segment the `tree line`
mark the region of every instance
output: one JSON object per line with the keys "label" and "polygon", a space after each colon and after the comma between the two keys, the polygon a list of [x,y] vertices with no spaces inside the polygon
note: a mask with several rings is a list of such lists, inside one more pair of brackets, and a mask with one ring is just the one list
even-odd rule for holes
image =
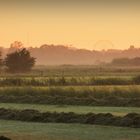
{"label": "tree line", "polygon": [[111,64],[114,65],[127,66],[140,66],[140,57],[136,57],[132,58],[117,58],[112,60]]}

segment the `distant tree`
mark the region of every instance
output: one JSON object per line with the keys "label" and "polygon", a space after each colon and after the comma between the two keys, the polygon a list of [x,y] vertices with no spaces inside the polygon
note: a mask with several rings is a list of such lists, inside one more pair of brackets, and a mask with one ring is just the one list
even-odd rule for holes
{"label": "distant tree", "polygon": [[20,49],[23,49],[24,48],[24,44],[23,46],[22,42],[18,41],[14,41],[14,42],[10,44],[10,48],[8,49],[8,53],[11,53],[16,51]]}
{"label": "distant tree", "polygon": [[2,53],[0,51],[0,71],[3,65]]}
{"label": "distant tree", "polygon": [[131,66],[140,66],[140,57],[136,57],[134,58],[123,58],[113,59],[111,63],[113,65],[118,65]]}
{"label": "distant tree", "polygon": [[30,53],[27,49],[23,48],[24,49],[20,49],[14,52],[7,54],[7,55],[4,62],[5,62],[5,66],[6,66],[8,71],[11,72],[27,72],[31,70],[31,69],[35,64],[35,58],[33,57],[31,57]]}
{"label": "distant tree", "polygon": [[18,41],[13,42],[10,46],[10,48],[17,48],[15,49],[23,48],[23,46],[22,42]]}
{"label": "distant tree", "polygon": [[134,44],[133,46],[132,44],[129,49],[132,50],[136,49],[135,48]]}
{"label": "distant tree", "polygon": [[128,58],[115,58],[117,59],[113,59],[111,63],[114,65],[129,65],[130,63],[130,59]]}

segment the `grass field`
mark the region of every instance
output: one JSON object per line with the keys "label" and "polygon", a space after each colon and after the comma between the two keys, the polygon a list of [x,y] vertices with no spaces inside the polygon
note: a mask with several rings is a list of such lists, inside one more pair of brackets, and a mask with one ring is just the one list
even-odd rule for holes
{"label": "grass field", "polygon": [[121,116],[125,115],[129,113],[140,113],[140,108],[138,107],[98,107],[94,106],[96,107],[86,106],[74,106],[68,105],[70,106],[66,105],[45,105],[29,104],[24,104],[8,103],[0,103],[0,108],[13,109],[21,110],[28,109],[34,109],[39,111],[42,112],[72,112],[80,114],[84,114],[92,112],[93,113],[110,113],[114,115]]}
{"label": "grass field", "polygon": [[32,69],[34,70],[29,73],[24,74],[15,74],[1,73],[1,76],[5,77],[6,76],[11,76],[9,77],[15,76],[13,77],[22,76],[29,76],[29,77],[33,76],[37,77],[42,76],[75,76],[73,77],[80,76],[133,76],[140,75],[140,69],[139,65],[138,67],[124,66],[125,67],[119,66],[115,67],[103,66],[85,65],[62,65],[58,66],[37,66]]}
{"label": "grass field", "polygon": [[[41,112],[65,112],[67,113],[72,112],[83,115],[90,112],[98,114],[99,113],[110,113],[120,118],[125,115],[129,113],[140,113],[140,67],[133,68],[129,67],[111,67],[89,66],[73,66],[66,65],[62,66],[50,66],[41,68],[37,66],[31,73],[23,74],[13,74],[1,73],[0,78],[0,108],[9,109],[14,109],[19,110],[30,109],[37,110]],[[71,123],[64,124],[60,123],[36,123],[4,120],[0,120],[0,135],[4,135],[9,137],[13,140],[81,140],[140,140],[140,128],[131,128],[107,126],[75,124]]]}
{"label": "grass field", "polygon": [[3,135],[8,136],[14,139],[19,140],[39,140],[37,139],[44,140],[139,140],[140,138],[140,129],[128,128],[115,127],[101,126],[91,125],[71,124],[58,124],[52,123],[54,124],[48,123],[49,124],[37,123],[30,123],[15,121],[6,121],[0,120],[0,134]]}

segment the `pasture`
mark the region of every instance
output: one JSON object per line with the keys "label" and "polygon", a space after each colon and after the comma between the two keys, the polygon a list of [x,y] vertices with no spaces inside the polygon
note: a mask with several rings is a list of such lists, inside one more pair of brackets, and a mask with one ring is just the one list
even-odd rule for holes
{"label": "pasture", "polygon": [[140,129],[119,127],[92,125],[94,126],[89,125],[77,124],[64,124],[50,123],[46,124],[42,123],[34,123],[15,121],[0,120],[0,133],[1,135],[5,134],[5,136],[9,136],[10,137],[14,140],[14,139],[19,140],[39,140],[37,139],[44,140],[95,140],[120,140],[139,140],[140,138]]}
{"label": "pasture", "polygon": [[[105,140],[103,139],[112,140],[140,140],[140,132],[139,128],[130,128],[134,126],[129,124],[139,127],[140,101],[140,69],[137,67],[133,68],[127,67],[119,68],[121,67],[79,66],[64,65],[62,66],[35,67],[31,73],[23,74],[13,74],[1,73],[0,78],[0,107],[1,111],[0,130],[1,135],[9,136],[13,140],[34,140],[38,139],[43,140],[92,140]],[[26,121],[29,117],[21,119],[16,116],[18,114],[24,116],[24,114],[19,114],[27,110],[36,112],[35,116],[29,113],[33,119],[37,115],[39,118],[44,113],[52,115],[47,123],[44,118],[44,123]],[[97,118],[98,123],[88,124],[83,124],[82,116],[90,118],[92,115],[92,119],[99,114],[101,120]],[[110,122],[114,125],[118,124],[112,120],[114,119],[118,119],[123,127],[108,126]],[[67,117],[74,122],[81,122],[79,123],[72,123],[67,121]],[[104,120],[107,120],[106,127],[101,115],[100,114],[103,114]],[[59,120],[63,120],[63,116],[65,124],[58,121]],[[9,120],[14,118],[16,121]],[[36,111],[40,111],[39,115]],[[135,121],[138,123],[132,122],[130,121]],[[105,116],[109,116],[109,119]],[[94,120],[90,120],[91,123]]]}

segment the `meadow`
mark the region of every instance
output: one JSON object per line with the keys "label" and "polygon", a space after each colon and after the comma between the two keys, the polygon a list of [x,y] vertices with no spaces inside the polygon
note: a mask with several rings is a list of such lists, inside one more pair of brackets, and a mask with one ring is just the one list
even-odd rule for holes
{"label": "meadow", "polygon": [[5,135],[13,139],[14,140],[39,140],[37,139],[44,140],[106,140],[139,140],[140,138],[140,137],[139,133],[140,129],[130,128],[126,127],[119,127],[92,125],[76,124],[48,123],[46,124],[42,123],[38,123],[24,122],[16,121],[0,120],[0,135]]}
{"label": "meadow", "polygon": [[[62,66],[35,67],[31,73],[21,74],[13,74],[1,73],[0,78],[0,120],[0,134],[3,135],[8,136],[16,140],[31,140],[35,139],[46,140],[60,140],[64,139],[69,140],[71,139],[76,140],[101,140],[105,139],[112,140],[136,140],[140,139],[140,135],[139,128],[140,120],[139,116],[140,112],[140,68],[136,67],[135,68],[125,67],[122,68],[118,67],[106,67],[84,66],[78,66],[64,65]],[[49,115],[44,118],[44,114],[48,114]],[[133,127],[139,127],[137,128],[131,128]]]}

